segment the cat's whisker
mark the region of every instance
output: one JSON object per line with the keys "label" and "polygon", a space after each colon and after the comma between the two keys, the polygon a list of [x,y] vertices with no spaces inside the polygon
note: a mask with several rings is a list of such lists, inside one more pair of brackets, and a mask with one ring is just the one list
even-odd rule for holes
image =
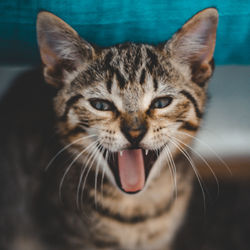
{"label": "cat's whisker", "polygon": [[219,193],[220,188],[219,185],[219,181],[214,171],[205,158],[198,152],[192,148],[192,147],[178,139],[172,136],[171,138],[176,141],[188,148],[198,156],[205,164],[209,169],[211,172],[216,182],[217,186],[217,196]]}
{"label": "cat's whisker", "polygon": [[177,198],[177,190],[178,192],[177,185],[177,176],[175,163],[170,149],[169,148],[167,144],[166,147],[166,148],[168,152],[170,160],[170,167],[172,164],[173,179],[174,185],[175,195],[176,200]]}
{"label": "cat's whisker", "polygon": [[90,135],[83,137],[79,138],[71,143],[66,145],[67,146],[65,146],[60,150],[58,151],[54,157],[50,160],[45,169],[46,172],[48,169],[52,164],[58,156],[70,147],[78,142],[82,140],[96,136],[97,135]]}
{"label": "cat's whisker", "polygon": [[183,147],[179,145],[179,143],[174,142],[169,136],[169,140],[176,148],[180,150],[180,151],[185,157],[187,159],[195,174],[199,184],[202,192],[203,200],[204,210],[206,210],[206,200],[204,188],[203,186],[201,177],[192,159],[188,153]]}
{"label": "cat's whisker", "polygon": [[[106,170],[106,168],[104,164],[102,171],[101,186],[101,190],[102,200],[103,202],[103,183]],[[106,150],[105,155],[104,159],[105,157],[105,162],[107,162],[109,152],[106,148],[105,150]]]}
{"label": "cat's whisker", "polygon": [[[80,209],[80,205],[79,207],[80,201],[79,192],[81,185],[82,179],[86,168],[86,164],[84,163],[83,163],[81,168],[80,175],[77,187],[76,198],[76,206],[79,211]],[[92,152],[90,149],[89,151],[85,157],[85,159],[88,159],[92,153]],[[95,146],[94,144],[92,148],[93,148],[94,150]]]}
{"label": "cat's whisker", "polygon": [[180,131],[176,131],[177,133],[182,134],[186,136],[190,137],[200,143],[207,147],[216,157],[222,164],[227,170],[232,177],[233,174],[229,166],[228,165],[220,156],[209,144],[196,137],[184,132]]}
{"label": "cat's whisker", "polygon": [[167,144],[164,149],[165,150],[167,151],[167,156],[169,164],[169,167],[171,174],[174,188],[175,198],[177,198],[177,179],[176,168],[174,160],[171,152]]}
{"label": "cat's whisker", "polygon": [[96,158],[98,155],[98,151],[99,151],[98,147],[96,147],[93,152],[93,153],[90,158],[92,158],[92,160],[89,167],[88,166],[88,164],[86,164],[86,168],[87,166],[88,168],[88,170],[87,170],[84,180],[81,191],[81,200],[82,202],[84,190],[86,185],[87,178],[89,174],[91,169],[92,169],[93,164],[96,159]]}
{"label": "cat's whisker", "polygon": [[[79,202],[80,204],[80,197],[79,195],[82,179],[86,169],[86,163],[83,163],[80,173],[79,181],[78,183],[77,190],[76,199],[76,203],[77,209],[80,209]],[[89,158],[93,153],[94,152],[90,150],[95,149],[95,145],[99,142],[97,141],[95,141],[96,143],[92,145],[92,146],[89,151],[85,157],[86,160],[87,158],[87,162]]]}
{"label": "cat's whisker", "polygon": [[[100,165],[101,157],[99,157],[99,160],[98,158],[95,174],[95,206],[97,206],[97,184],[98,176]],[[103,146],[100,144],[99,145],[100,149],[99,149],[102,156],[104,151],[105,150]]]}
{"label": "cat's whisker", "polygon": [[80,200],[83,200],[81,199],[83,198],[80,199],[80,190],[83,177],[86,170],[89,162],[93,156],[96,149],[96,145],[98,145],[98,138],[91,146],[89,151],[90,151],[86,157],[87,159],[86,164],[84,161],[84,167],[82,171],[81,169],[81,173],[79,178],[79,182],[77,188],[76,200],[76,204],[78,209],[80,208]]}
{"label": "cat's whisker", "polygon": [[65,178],[68,173],[73,165],[81,155],[94,145],[97,142],[95,141],[94,141],[85,148],[78,154],[66,169],[61,179],[59,186],[59,196],[61,200],[62,196],[61,193],[62,189],[62,186]]}

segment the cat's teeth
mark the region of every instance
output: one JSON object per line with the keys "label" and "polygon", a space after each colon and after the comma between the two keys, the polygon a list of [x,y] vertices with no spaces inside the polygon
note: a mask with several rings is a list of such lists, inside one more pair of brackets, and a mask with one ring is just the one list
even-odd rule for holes
{"label": "cat's teeth", "polygon": [[124,155],[123,154],[123,151],[120,151],[120,156]]}
{"label": "cat's teeth", "polygon": [[149,150],[147,150],[149,149],[145,150],[145,155],[148,155]]}

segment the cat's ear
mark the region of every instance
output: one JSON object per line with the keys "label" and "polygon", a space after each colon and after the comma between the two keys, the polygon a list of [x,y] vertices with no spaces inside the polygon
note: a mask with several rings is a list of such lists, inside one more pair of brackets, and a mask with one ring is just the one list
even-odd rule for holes
{"label": "cat's ear", "polygon": [[200,12],[195,15],[187,22],[183,26],[172,38],[166,45],[168,49],[172,55],[174,59],[183,64],[188,64],[191,68],[192,80],[201,85],[203,85],[206,81],[212,74],[213,68],[213,55],[215,47],[216,37],[216,33],[218,21],[218,11],[214,8],[209,8]]}
{"label": "cat's ear", "polygon": [[47,82],[57,86],[59,86],[63,80],[64,72],[71,72],[77,69],[79,66],[89,62],[94,56],[94,48],[87,42],[82,39],[75,30],[59,18],[51,13],[43,11],[38,14],[37,21],[37,37],[42,61],[44,65],[44,71],[45,79]]}

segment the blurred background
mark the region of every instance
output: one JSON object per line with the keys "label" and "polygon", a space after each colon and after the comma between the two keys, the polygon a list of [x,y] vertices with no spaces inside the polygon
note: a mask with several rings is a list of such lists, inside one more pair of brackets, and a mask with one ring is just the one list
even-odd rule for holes
{"label": "blurred background", "polygon": [[[250,176],[250,158],[250,33],[250,0],[241,1],[235,0],[174,1],[164,0],[119,0],[94,0],[90,1],[84,0],[78,1],[60,0],[1,0],[0,5],[0,73],[1,78],[0,91],[0,98],[17,75],[26,70],[40,64],[39,53],[37,48],[35,23],[37,13],[43,9],[54,13],[63,19],[79,32],[81,36],[87,40],[100,46],[108,46],[126,41],[143,42],[154,44],[165,41],[183,25],[185,21],[201,10],[208,7],[216,7],[220,13],[215,54],[216,70],[210,85],[209,91],[211,98],[208,105],[207,112],[199,137],[195,144],[195,150],[207,158],[218,160],[218,156],[226,160],[228,164],[233,166],[236,164],[234,177],[244,172],[243,177]],[[220,172],[220,167],[214,167],[222,175],[225,169]]]}

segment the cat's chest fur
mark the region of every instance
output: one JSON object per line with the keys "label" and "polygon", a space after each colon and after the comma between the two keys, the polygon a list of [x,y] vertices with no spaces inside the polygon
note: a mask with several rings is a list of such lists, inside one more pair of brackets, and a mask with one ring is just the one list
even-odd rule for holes
{"label": "cat's chest fur", "polygon": [[101,247],[102,249],[105,245],[109,249],[166,249],[167,246],[170,246],[179,227],[183,220],[191,193],[192,187],[192,181],[193,173],[189,170],[183,170],[181,164],[187,164],[181,160],[179,162],[177,177],[179,184],[175,198],[173,195],[173,181],[172,176],[168,169],[164,169],[160,176],[149,186],[147,192],[134,196],[125,196],[108,183],[104,184],[103,193],[99,192],[96,193],[94,188],[90,188],[88,198],[83,206],[84,220],[90,232],[85,239],[90,244],[90,248]]}
{"label": "cat's chest fur", "polygon": [[[62,236],[61,240],[70,245],[74,246],[78,249],[126,249],[135,250],[139,249],[143,250],[150,249],[169,249],[179,227],[183,221],[191,194],[193,174],[190,169],[184,170],[186,162],[180,159],[178,166],[177,180],[180,183],[177,190],[176,196],[173,195],[173,181],[172,176],[169,170],[165,169],[157,179],[148,187],[148,191],[135,196],[125,196],[106,180],[105,179],[102,189],[96,190],[92,182],[86,185],[87,194],[84,195],[83,202],[80,209],[76,209],[76,192],[70,192],[64,196],[64,201],[67,205],[69,209],[63,210],[62,215],[65,219],[65,231],[70,231],[70,234]],[[52,234],[52,238],[56,236],[57,227],[61,227],[58,218],[51,218],[52,222],[55,220],[57,226]],[[72,182],[70,181],[65,185],[70,189]],[[50,211],[42,211],[42,214],[47,213]],[[53,208],[58,206],[57,201]]]}
{"label": "cat's chest fur", "polygon": [[[118,246],[122,249],[166,249],[166,247],[170,245],[180,224],[182,223],[191,191],[191,176],[187,177],[185,185],[185,190],[180,191],[179,198],[169,197],[162,193],[167,189],[171,189],[171,178],[166,178],[163,173],[163,178],[156,183],[155,188],[149,191],[154,193],[143,197],[135,198],[136,202],[132,199],[128,197],[118,202],[120,206],[114,205],[113,211],[117,216],[105,216],[104,218],[100,217],[100,231],[102,232],[104,227],[109,230],[111,238],[115,239],[119,242]],[[151,195],[150,204],[148,201]],[[116,203],[116,199],[112,202]],[[101,215],[97,214],[98,218]]]}

